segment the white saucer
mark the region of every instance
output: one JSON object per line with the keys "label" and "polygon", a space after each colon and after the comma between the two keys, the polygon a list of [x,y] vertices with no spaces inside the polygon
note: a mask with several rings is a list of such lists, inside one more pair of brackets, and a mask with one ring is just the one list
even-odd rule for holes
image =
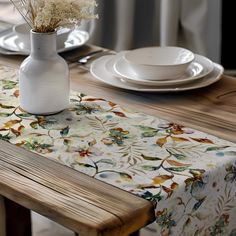
{"label": "white saucer", "polygon": [[195,58],[194,62],[192,62],[186,71],[184,75],[176,79],[166,80],[160,80],[156,81],[144,79],[138,77],[129,65],[123,58],[126,52],[121,52],[107,63],[107,69],[112,72],[112,74],[122,78],[123,79],[128,82],[137,84],[146,85],[153,86],[151,85],[157,86],[178,85],[192,82],[205,76],[211,72],[213,70],[214,66],[212,61],[205,57],[200,55],[195,54]]}
{"label": "white saucer", "polygon": [[[23,43],[19,39],[12,30],[13,29],[9,29],[2,32],[0,34],[0,47],[6,50],[1,50],[2,55],[3,54],[10,55],[15,55],[13,54],[20,55],[29,55],[30,51],[30,49],[25,47]],[[69,35],[67,40],[64,44],[64,48],[59,48],[58,47],[57,52],[61,53],[62,52],[68,51],[81,46],[85,44],[88,40],[89,36],[88,32],[79,30],[73,30]]]}
{"label": "white saucer", "polygon": [[198,80],[192,83],[179,85],[180,86],[147,86],[126,82],[125,82],[120,78],[116,77],[109,72],[106,68],[106,64],[111,58],[111,56],[104,56],[92,62],[90,71],[93,76],[98,80],[101,81],[106,84],[119,88],[136,91],[149,92],[177,92],[191,90],[200,88],[205,87],[214,83],[220,80],[221,76],[223,73],[224,69],[221,65],[214,63],[213,62],[214,67],[213,71],[209,74],[201,79]]}

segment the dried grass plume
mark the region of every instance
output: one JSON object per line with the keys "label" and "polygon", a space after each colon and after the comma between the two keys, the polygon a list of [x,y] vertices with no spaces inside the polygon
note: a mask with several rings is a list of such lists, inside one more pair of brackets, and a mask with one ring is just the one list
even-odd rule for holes
{"label": "dried grass plume", "polygon": [[63,27],[68,27],[70,28],[80,24],[82,20],[89,20],[94,19],[99,17],[94,14],[94,9],[97,5],[95,0],[10,0],[22,16],[35,32],[51,32]]}

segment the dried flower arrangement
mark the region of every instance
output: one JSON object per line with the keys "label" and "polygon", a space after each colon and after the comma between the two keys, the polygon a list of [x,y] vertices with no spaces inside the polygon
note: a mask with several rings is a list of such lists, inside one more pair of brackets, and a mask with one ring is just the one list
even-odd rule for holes
{"label": "dried flower arrangement", "polygon": [[80,24],[82,20],[90,20],[99,17],[94,14],[94,9],[97,5],[95,0],[10,0],[25,20],[35,32],[52,32],[59,29],[59,28],[66,27],[70,28]]}

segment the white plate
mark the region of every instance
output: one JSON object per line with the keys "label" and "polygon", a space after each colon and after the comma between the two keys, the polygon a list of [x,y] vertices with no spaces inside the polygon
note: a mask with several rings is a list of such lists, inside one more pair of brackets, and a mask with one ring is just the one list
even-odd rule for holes
{"label": "white plate", "polygon": [[[8,29],[3,32],[0,33],[0,47],[6,50],[0,50],[1,54],[12,55],[29,55],[30,51],[30,49],[25,48],[24,44],[23,44],[13,32],[12,29]],[[59,53],[67,51],[74,49],[83,45],[88,41],[89,37],[89,36],[88,32],[79,30],[73,30],[69,35],[67,40],[64,44],[64,48],[58,48],[57,51]]]}
{"label": "white plate", "polygon": [[122,78],[128,82],[137,84],[146,85],[153,86],[151,85],[157,86],[178,85],[192,82],[205,76],[211,72],[213,70],[214,66],[212,61],[211,61],[207,58],[203,56],[195,54],[195,58],[194,62],[192,62],[186,71],[184,75],[176,79],[170,80],[155,81],[139,78],[133,71],[131,67],[127,64],[123,58],[126,52],[121,52],[123,53],[120,53],[112,59],[107,63],[107,69],[113,73],[111,74],[118,76]]}
{"label": "white plate", "polygon": [[223,73],[224,69],[221,65],[214,63],[214,68],[212,72],[206,76],[201,79],[198,80],[193,83],[188,84],[184,84],[177,86],[147,86],[135,84],[123,81],[121,78],[116,77],[109,72],[106,68],[106,63],[112,58],[109,56],[104,56],[92,62],[90,71],[93,76],[98,80],[103,82],[106,84],[119,88],[136,91],[149,92],[177,92],[191,90],[200,88],[205,87],[218,81]]}

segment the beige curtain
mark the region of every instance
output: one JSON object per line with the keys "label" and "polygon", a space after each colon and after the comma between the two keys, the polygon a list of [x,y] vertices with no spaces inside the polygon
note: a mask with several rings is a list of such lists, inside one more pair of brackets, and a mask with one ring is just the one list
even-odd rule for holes
{"label": "beige curtain", "polygon": [[208,1],[204,0],[163,0],[161,3],[161,20],[161,46],[172,45],[181,45],[186,47],[196,52],[201,54],[206,55],[207,51],[206,48],[207,34],[207,21]]}
{"label": "beige curtain", "polygon": [[[220,61],[221,15],[220,11],[221,9],[220,0],[129,0],[97,0],[98,4],[97,9],[100,19],[96,20],[82,26],[91,33],[91,38],[89,42],[119,51],[129,49],[147,46],[162,45],[173,45],[182,46],[190,49],[197,53],[205,55],[218,62]],[[9,0],[0,0],[0,20],[8,21],[15,23],[22,21],[21,16],[14,10]]]}
{"label": "beige curtain", "polygon": [[91,38],[90,42],[99,45],[119,51],[121,50],[147,46],[159,45],[166,46],[182,46],[188,48],[196,53],[208,56],[216,62],[220,62],[220,46],[221,10],[220,0],[150,0],[146,1],[142,0],[97,0],[99,4],[98,11],[100,19],[93,22],[86,26],[91,31]]}
{"label": "beige curtain", "polygon": [[161,37],[160,41],[162,46],[169,45],[179,45],[188,48],[196,53],[200,54],[205,55],[212,59],[213,61],[220,62],[221,34],[221,0],[162,0],[161,3],[161,28],[160,26]]}
{"label": "beige curtain", "polygon": [[146,1],[142,0],[97,0],[98,4],[98,8],[99,20],[96,20],[90,23],[87,27],[92,33],[90,42],[95,44],[114,49],[118,51],[145,46],[156,45],[160,44],[159,38],[160,12],[160,0],[150,0]]}
{"label": "beige curtain", "polygon": [[11,0],[0,0],[0,21],[7,22],[14,24],[16,24],[22,21],[23,21],[21,16],[13,7],[10,1]]}

